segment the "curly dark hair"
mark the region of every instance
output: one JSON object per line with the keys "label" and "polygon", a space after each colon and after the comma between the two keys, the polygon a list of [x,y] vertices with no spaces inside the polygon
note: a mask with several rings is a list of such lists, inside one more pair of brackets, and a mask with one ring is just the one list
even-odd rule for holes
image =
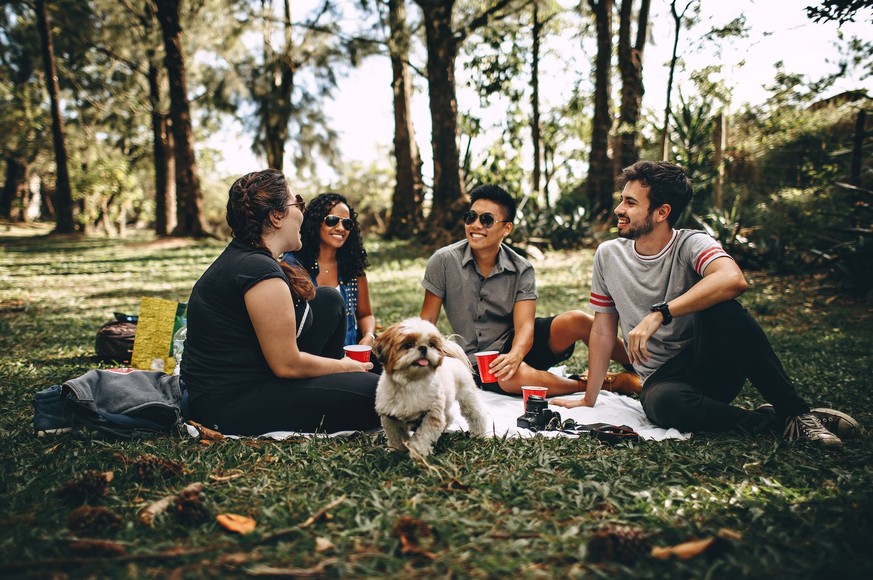
{"label": "curly dark hair", "polygon": [[353,221],[353,226],[344,244],[337,251],[337,259],[339,271],[343,280],[347,281],[362,276],[369,265],[366,250],[364,249],[360,227],[357,220],[358,214],[349,203],[346,197],[339,193],[330,192],[318,194],[307,207],[301,228],[302,248],[297,254],[298,260],[315,278],[318,274],[317,260],[320,247],[320,229],[324,219],[337,204],[342,203],[349,208],[350,216]]}
{"label": "curly dark hair", "polygon": [[666,161],[653,162],[649,161],[639,161],[623,169],[621,174],[617,179],[618,189],[623,189],[626,184],[633,181],[638,181],[645,187],[649,188],[649,215],[664,204],[670,204],[671,212],[668,217],[668,224],[672,227],[677,221],[681,214],[691,201],[693,194],[693,190],[691,181],[684,169],[680,166]]}
{"label": "curly dark hair", "polygon": [[[267,169],[261,171],[251,172],[239,178],[231,185],[228,196],[226,220],[231,229],[234,238],[247,246],[264,251],[269,253],[263,241],[264,230],[271,227],[270,211],[285,212],[291,193],[284,174],[276,169]],[[315,295],[315,289],[309,276],[300,268],[279,262],[286,275],[294,297],[310,301]]]}

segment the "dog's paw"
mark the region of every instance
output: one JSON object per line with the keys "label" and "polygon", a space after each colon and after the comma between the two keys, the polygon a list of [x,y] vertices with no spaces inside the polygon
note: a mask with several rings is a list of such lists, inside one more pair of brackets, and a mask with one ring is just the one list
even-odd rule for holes
{"label": "dog's paw", "polygon": [[411,456],[417,459],[424,459],[430,455],[432,451],[432,446],[427,444],[423,444],[420,442],[414,442],[414,441],[407,444],[407,446],[410,456]]}

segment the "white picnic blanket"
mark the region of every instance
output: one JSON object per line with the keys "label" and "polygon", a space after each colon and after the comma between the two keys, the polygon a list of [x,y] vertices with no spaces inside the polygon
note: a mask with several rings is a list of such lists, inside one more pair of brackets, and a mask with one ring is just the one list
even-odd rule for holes
{"label": "white picnic blanket", "polygon": [[[606,423],[614,425],[626,425],[638,433],[642,438],[650,440],[679,439],[688,439],[692,435],[673,429],[666,429],[656,426],[647,419],[640,403],[637,399],[604,391],[600,392],[595,407],[577,407],[571,409],[550,405],[549,409],[559,413],[563,421],[571,417],[578,424]],[[522,398],[481,391],[481,397],[492,426],[492,435],[498,437],[505,436],[530,437],[536,434],[549,437],[572,436],[558,431],[542,431],[534,433],[527,429],[517,427],[517,418],[524,413]],[[449,430],[458,430],[466,427],[466,423],[460,415],[456,403],[455,422],[450,425]],[[555,398],[576,399],[583,398],[584,392]]]}
{"label": "white picnic blanket", "polygon": [[[692,435],[673,429],[666,429],[656,426],[647,419],[638,400],[630,397],[603,391],[599,395],[595,408],[579,407],[571,409],[550,405],[550,409],[559,413],[563,419],[572,418],[579,424],[606,423],[616,425],[625,425],[633,429],[644,439],[658,441],[668,439],[688,439]],[[550,437],[574,436],[557,431],[543,431],[535,433],[523,428],[518,428],[516,422],[518,417],[523,414],[523,405],[521,397],[515,397],[483,391],[480,392],[484,408],[489,417],[490,435],[497,437],[528,437],[539,435]],[[276,431],[264,434],[260,437],[281,440],[296,436],[305,436],[310,434],[286,431]],[[467,425],[460,413],[457,402],[455,403],[454,422],[448,427],[449,431],[466,430]],[[194,427],[186,425],[190,435],[195,437],[199,434]],[[330,434],[330,436],[351,435],[350,430]],[[581,398],[585,393],[579,393],[561,398]]]}

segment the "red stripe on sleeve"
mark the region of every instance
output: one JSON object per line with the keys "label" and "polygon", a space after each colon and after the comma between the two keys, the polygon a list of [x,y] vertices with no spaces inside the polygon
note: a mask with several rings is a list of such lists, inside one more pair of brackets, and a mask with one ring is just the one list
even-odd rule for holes
{"label": "red stripe on sleeve", "polygon": [[730,257],[720,246],[716,245],[706,250],[699,255],[695,263],[695,270],[702,275],[702,265],[706,263],[711,258],[717,255]]}
{"label": "red stripe on sleeve", "polygon": [[590,303],[593,305],[603,307],[614,307],[614,302],[609,296],[601,295],[592,292],[590,295]]}

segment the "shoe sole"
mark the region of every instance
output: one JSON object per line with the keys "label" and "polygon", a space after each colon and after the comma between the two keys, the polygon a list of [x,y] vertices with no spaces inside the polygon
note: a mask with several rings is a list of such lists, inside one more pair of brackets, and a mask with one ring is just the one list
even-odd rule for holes
{"label": "shoe sole", "polygon": [[833,409],[825,408],[815,408],[810,410],[810,413],[817,416],[827,429],[836,435],[841,438],[852,438],[861,434],[862,429],[859,423],[852,417],[842,412]]}

